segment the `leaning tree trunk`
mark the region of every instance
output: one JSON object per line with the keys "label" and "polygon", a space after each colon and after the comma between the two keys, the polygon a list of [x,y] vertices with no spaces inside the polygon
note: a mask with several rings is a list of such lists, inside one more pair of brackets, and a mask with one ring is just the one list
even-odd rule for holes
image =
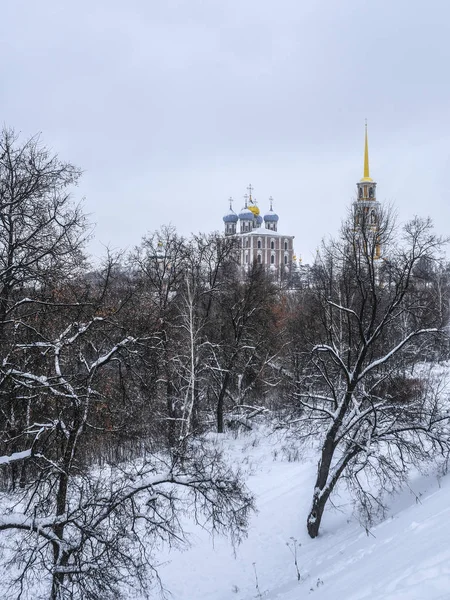
{"label": "leaning tree trunk", "polygon": [[331,492],[328,488],[325,490],[318,491],[314,493],[312,505],[307,521],[307,527],[308,533],[311,538],[314,538],[318,536],[324,509]]}
{"label": "leaning tree trunk", "polygon": [[338,464],[332,468],[331,465],[335,449],[335,439],[336,431],[334,427],[328,434],[322,447],[321,458],[318,465],[318,471],[314,489],[312,505],[307,521],[307,530],[311,538],[318,537],[321,522],[326,504],[338,481],[341,475],[351,460],[360,450],[360,448],[349,445],[344,451],[343,455]]}
{"label": "leaning tree trunk", "polygon": [[311,539],[318,536],[321,521],[326,503],[332,490],[327,483],[335,448],[334,439],[334,431],[330,430],[322,447],[321,456],[318,465],[317,477],[315,482],[312,506],[307,521],[307,529]]}

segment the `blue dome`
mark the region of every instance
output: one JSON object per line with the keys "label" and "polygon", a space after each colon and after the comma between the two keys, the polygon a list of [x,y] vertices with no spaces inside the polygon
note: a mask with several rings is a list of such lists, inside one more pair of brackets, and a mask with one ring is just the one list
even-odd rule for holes
{"label": "blue dome", "polygon": [[228,212],[224,215],[223,219],[224,223],[235,223],[238,221],[238,217],[236,213],[230,208]]}
{"label": "blue dome", "polygon": [[252,211],[248,208],[243,208],[239,214],[239,219],[244,220],[252,220],[254,219],[254,215]]}
{"label": "blue dome", "polygon": [[278,222],[279,218],[279,216],[272,210],[269,211],[269,212],[264,215],[264,221],[267,222]]}

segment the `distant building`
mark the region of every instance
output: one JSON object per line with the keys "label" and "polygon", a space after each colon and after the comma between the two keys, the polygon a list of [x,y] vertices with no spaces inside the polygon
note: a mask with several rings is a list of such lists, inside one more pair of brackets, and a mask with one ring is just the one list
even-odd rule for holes
{"label": "distant building", "polygon": [[245,203],[238,215],[233,211],[231,197],[229,210],[223,217],[225,228],[225,236],[236,236],[239,240],[239,263],[243,269],[247,269],[255,263],[264,267],[279,280],[288,277],[296,263],[293,247],[294,236],[279,232],[278,228],[279,216],[273,209],[273,198],[269,198],[269,211],[262,217],[255,199],[251,198],[253,189],[250,184],[248,188],[249,194],[244,196]]}
{"label": "distant building", "polygon": [[[247,189],[249,193],[244,196],[245,203],[238,215],[232,208],[232,198],[229,199],[229,210],[223,217],[226,236],[235,236],[239,241],[239,263],[244,270],[248,269],[255,263],[267,269],[278,280],[289,279],[294,286],[304,284],[309,280],[310,272],[310,265],[302,265],[301,260],[297,263],[293,245],[294,236],[278,231],[279,216],[273,209],[273,198],[269,197],[269,209],[262,217],[256,201],[252,196],[253,188],[250,184]],[[357,184],[357,198],[354,203],[354,225],[356,231],[361,230],[363,224],[376,232],[379,226],[381,207],[376,198],[376,182],[370,177],[367,122],[365,128],[364,166],[363,176]],[[375,248],[375,258],[379,259],[382,255],[382,247],[378,244]]]}

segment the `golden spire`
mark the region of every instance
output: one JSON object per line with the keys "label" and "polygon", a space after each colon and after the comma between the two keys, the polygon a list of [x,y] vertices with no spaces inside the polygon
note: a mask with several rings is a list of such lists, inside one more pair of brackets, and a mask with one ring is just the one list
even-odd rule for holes
{"label": "golden spire", "polygon": [[361,178],[361,182],[373,182],[372,178],[370,178],[369,169],[369,162],[368,141],[367,125],[367,121],[366,119],[365,126],[365,139],[364,160],[364,174],[362,180]]}

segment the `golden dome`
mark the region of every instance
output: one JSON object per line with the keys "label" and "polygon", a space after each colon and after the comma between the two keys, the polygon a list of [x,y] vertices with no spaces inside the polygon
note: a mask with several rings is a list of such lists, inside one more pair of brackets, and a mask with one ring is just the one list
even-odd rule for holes
{"label": "golden dome", "polygon": [[253,216],[257,216],[260,214],[260,210],[257,205],[253,204],[249,204],[247,208],[255,215]]}

